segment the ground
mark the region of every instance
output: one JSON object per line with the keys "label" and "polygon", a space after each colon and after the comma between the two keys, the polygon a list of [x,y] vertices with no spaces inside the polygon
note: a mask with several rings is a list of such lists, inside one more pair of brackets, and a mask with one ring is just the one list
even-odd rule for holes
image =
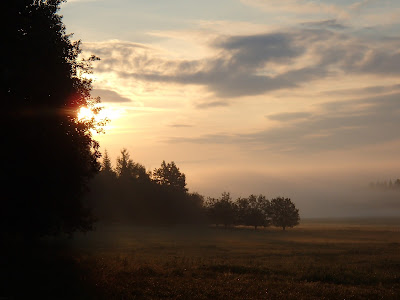
{"label": "ground", "polygon": [[77,235],[60,246],[60,242],[52,242],[65,251],[67,245],[70,263],[62,265],[61,269],[69,266],[67,274],[74,275],[72,283],[67,280],[52,291],[65,295],[82,296],[82,299],[271,299],[400,299],[400,219],[366,220],[304,220],[300,226],[286,231],[270,228],[255,230],[251,228],[219,228],[174,226],[170,227],[146,227],[99,224],[96,232],[85,235]]}

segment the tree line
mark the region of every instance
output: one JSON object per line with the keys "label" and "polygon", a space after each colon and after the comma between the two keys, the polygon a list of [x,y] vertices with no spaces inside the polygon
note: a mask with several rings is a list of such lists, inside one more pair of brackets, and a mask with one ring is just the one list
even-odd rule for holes
{"label": "tree line", "polygon": [[165,224],[197,222],[201,222],[200,208],[203,200],[201,196],[195,193],[189,193],[186,187],[186,176],[179,169],[174,162],[167,163],[163,161],[160,167],[148,172],[143,165],[132,160],[129,153],[126,149],[122,149],[116,161],[115,169],[113,166],[107,152],[104,153],[101,169],[98,175],[91,181],[90,190],[88,197],[89,203],[93,210],[94,215],[101,221],[120,221],[144,224]]}
{"label": "tree line", "polygon": [[400,179],[393,180],[392,182],[391,178],[389,181],[382,181],[372,182],[368,185],[371,189],[382,190],[395,190],[400,191]]}
{"label": "tree line", "polygon": [[263,195],[253,195],[253,194],[246,198],[239,197],[235,200],[232,199],[229,193],[224,192],[220,198],[208,198],[204,207],[209,221],[217,226],[221,224],[226,227],[234,225],[239,225],[252,226],[255,230],[261,226],[266,227],[271,225],[282,228],[284,230],[289,227],[293,227],[299,224],[300,219],[299,212],[290,198],[279,197],[269,200]]}
{"label": "tree line", "polygon": [[300,219],[298,210],[289,198],[278,197],[271,200],[262,195],[251,195],[245,198],[232,199],[229,193],[224,192],[220,198],[206,198],[198,193],[190,193],[186,186],[186,176],[173,161],[168,163],[163,161],[160,167],[148,172],[143,165],[132,160],[129,153],[126,149],[122,149],[114,167],[106,150],[105,152],[100,172],[92,181],[89,196],[89,202],[94,211],[95,216],[101,221],[118,221],[143,224],[168,224],[207,223],[229,227],[235,225],[252,226],[256,229],[261,226],[265,227],[271,225],[280,227],[284,230],[288,227],[292,227],[298,224]]}

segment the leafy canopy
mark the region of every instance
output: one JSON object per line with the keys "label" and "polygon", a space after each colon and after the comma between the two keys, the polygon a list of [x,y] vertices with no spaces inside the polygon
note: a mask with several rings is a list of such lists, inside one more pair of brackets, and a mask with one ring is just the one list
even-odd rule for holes
{"label": "leafy canopy", "polygon": [[82,196],[86,190],[88,181],[99,169],[98,159],[100,155],[97,142],[93,139],[91,131],[98,125],[93,119],[82,121],[77,120],[78,110],[83,107],[93,108],[100,100],[90,98],[91,80],[82,75],[91,72],[91,62],[98,58],[92,57],[86,60],[78,59],[81,52],[80,41],[71,41],[71,35],[67,35],[61,16],[57,14],[62,0],[13,0],[2,3],[1,21],[7,20],[6,26],[2,26],[3,54],[0,58],[1,76],[0,91],[5,115],[1,119],[3,132],[4,156],[2,172],[5,177],[5,189],[1,195],[2,209],[0,215],[2,232],[30,235],[41,235],[90,229],[93,220],[82,202]]}
{"label": "leafy canopy", "polygon": [[300,219],[299,214],[299,210],[295,206],[295,205],[290,198],[278,197],[271,200],[269,208],[269,214],[271,217],[272,224],[277,227],[282,227],[283,231],[288,227],[293,227],[299,224]]}
{"label": "leafy canopy", "polygon": [[184,173],[180,172],[179,168],[176,165],[174,161],[167,163],[163,161],[160,168],[154,170],[152,176],[153,180],[159,185],[169,187],[173,189],[178,191],[187,192],[186,183],[186,177]]}

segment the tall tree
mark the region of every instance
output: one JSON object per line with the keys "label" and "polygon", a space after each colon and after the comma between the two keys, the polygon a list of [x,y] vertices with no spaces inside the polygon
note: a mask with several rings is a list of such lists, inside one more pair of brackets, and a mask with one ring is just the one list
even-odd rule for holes
{"label": "tall tree", "polygon": [[148,181],[149,179],[149,175],[146,171],[145,167],[139,163],[135,163],[131,158],[130,160],[130,155],[127,149],[123,148],[121,151],[121,155],[117,159],[117,163],[116,168],[117,174],[120,179],[131,179],[135,180]]}
{"label": "tall tree", "polygon": [[103,156],[103,160],[101,166],[101,172],[106,176],[110,176],[114,177],[115,175],[115,173],[112,166],[111,160],[108,154],[107,150],[106,149]]}
{"label": "tall tree", "polygon": [[123,148],[121,151],[121,155],[117,159],[116,169],[118,177],[122,179],[123,178],[129,178],[131,177],[134,164],[132,159],[130,159],[130,155],[127,149]]}
{"label": "tall tree", "polygon": [[277,227],[282,227],[283,231],[288,227],[293,227],[299,224],[300,219],[299,215],[299,211],[291,200],[290,198],[278,197],[271,200],[269,208],[269,214],[271,218],[272,224]]}
{"label": "tall tree", "polygon": [[0,22],[7,20],[7,24],[2,24],[2,35],[3,45],[0,60],[1,75],[0,92],[4,113],[0,121],[3,129],[2,139],[5,161],[2,166],[3,178],[3,187],[1,195],[0,230],[4,233],[21,233],[32,236],[91,229],[92,219],[82,200],[88,181],[99,169],[98,159],[100,155],[97,142],[92,138],[91,129],[96,129],[95,119],[80,121],[76,118],[80,107],[94,107],[99,100],[90,98],[91,81],[81,75],[91,71],[91,63],[96,57],[85,60],[79,60],[80,42],[71,42],[71,35],[67,35],[61,17],[57,13],[63,0],[15,0],[2,3]]}

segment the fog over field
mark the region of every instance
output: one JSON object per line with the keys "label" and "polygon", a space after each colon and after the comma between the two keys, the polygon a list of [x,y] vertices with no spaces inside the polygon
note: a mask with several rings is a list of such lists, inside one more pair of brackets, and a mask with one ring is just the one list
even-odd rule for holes
{"label": "fog over field", "polygon": [[[336,218],[347,217],[365,217],[400,216],[400,190],[390,190],[370,189],[369,183],[379,181],[385,181],[389,182],[390,178],[375,178],[361,173],[340,175],[329,173],[324,173],[319,176],[315,174],[310,174],[295,176],[282,175],[282,177],[249,172],[236,175],[227,173],[214,173],[203,182],[199,183],[194,190],[207,191],[204,195],[218,196],[224,191],[230,191],[233,197],[246,197],[251,194],[263,194],[270,198],[278,196],[290,197],[299,209],[302,217],[332,217]],[[214,187],[210,182],[218,182]],[[190,184],[190,173],[188,179]]]}

